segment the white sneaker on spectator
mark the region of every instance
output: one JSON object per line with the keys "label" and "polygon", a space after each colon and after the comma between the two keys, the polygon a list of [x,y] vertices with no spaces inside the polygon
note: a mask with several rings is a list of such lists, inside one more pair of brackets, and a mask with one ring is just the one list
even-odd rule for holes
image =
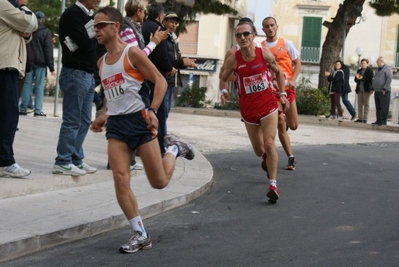
{"label": "white sneaker on spectator", "polygon": [[55,164],[53,167],[52,172],[54,174],[68,175],[77,176],[81,176],[86,174],[86,171],[82,169],[80,169],[74,165],[72,164],[63,165],[59,165]]}
{"label": "white sneaker on spectator", "polygon": [[15,163],[12,165],[4,167],[0,167],[0,177],[8,177],[17,178],[21,178],[30,174],[31,172],[30,170],[22,168],[16,163]]}
{"label": "white sneaker on spectator", "polygon": [[86,173],[91,174],[96,172],[98,170],[94,167],[92,167],[85,163],[80,164],[82,165],[75,166],[77,167],[81,170],[87,171],[86,172]]}
{"label": "white sneaker on spectator", "polygon": [[130,171],[135,170],[141,170],[143,169],[143,165],[137,162],[133,165],[130,165]]}

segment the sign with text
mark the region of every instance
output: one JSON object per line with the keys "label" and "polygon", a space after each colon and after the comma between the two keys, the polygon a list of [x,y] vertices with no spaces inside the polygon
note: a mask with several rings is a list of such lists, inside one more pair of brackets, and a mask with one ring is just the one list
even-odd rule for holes
{"label": "sign with text", "polygon": [[216,72],[216,68],[217,60],[215,59],[207,59],[197,58],[195,64],[196,64],[196,68],[189,67],[184,70],[197,71],[203,71],[212,72]]}

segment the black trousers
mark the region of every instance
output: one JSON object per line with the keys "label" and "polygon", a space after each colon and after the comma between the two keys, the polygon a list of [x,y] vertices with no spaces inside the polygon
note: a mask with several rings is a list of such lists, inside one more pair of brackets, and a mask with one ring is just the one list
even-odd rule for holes
{"label": "black trousers", "polygon": [[18,96],[18,70],[2,69],[0,71],[0,167],[10,166],[15,163],[13,148],[13,144],[16,131],[19,119]]}
{"label": "black trousers", "polygon": [[376,112],[376,123],[386,125],[387,123],[389,109],[391,92],[390,91],[386,91],[384,95],[380,92],[375,92],[374,95],[375,104]]}

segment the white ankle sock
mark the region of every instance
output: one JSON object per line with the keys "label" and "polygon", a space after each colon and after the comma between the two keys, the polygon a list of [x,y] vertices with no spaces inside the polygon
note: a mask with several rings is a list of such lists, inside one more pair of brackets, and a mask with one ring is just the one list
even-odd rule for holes
{"label": "white ankle sock", "polygon": [[269,184],[274,186],[277,187],[277,181],[275,180],[271,180],[270,179]]}
{"label": "white ankle sock", "polygon": [[131,226],[134,231],[138,231],[142,232],[142,235],[146,237],[147,237],[147,233],[146,232],[142,221],[141,216],[137,216],[130,220],[129,221],[129,222]]}
{"label": "white ankle sock", "polygon": [[166,152],[165,151],[165,155],[167,153],[169,153],[173,154],[175,158],[177,157],[179,150],[178,152],[178,148],[177,145],[172,145],[168,147]]}

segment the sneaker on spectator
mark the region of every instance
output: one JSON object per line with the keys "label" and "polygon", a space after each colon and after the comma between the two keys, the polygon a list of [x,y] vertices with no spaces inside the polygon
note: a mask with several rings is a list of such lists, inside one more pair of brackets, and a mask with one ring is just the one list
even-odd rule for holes
{"label": "sneaker on spectator", "polygon": [[272,203],[277,203],[275,202],[279,199],[279,195],[278,190],[276,186],[270,184],[267,192],[267,197],[269,198],[269,202]]}
{"label": "sneaker on spectator", "polygon": [[86,174],[86,172],[84,169],[80,169],[74,165],[72,164],[63,165],[59,165],[55,164],[53,167],[52,172],[54,174],[68,175],[77,176],[82,176]]}
{"label": "sneaker on spectator", "polygon": [[351,117],[351,121],[354,121],[356,117],[357,113],[356,112],[352,114]]}
{"label": "sneaker on spectator", "polygon": [[128,241],[128,242],[120,247],[119,250],[122,253],[134,253],[138,251],[138,250],[142,250],[151,249],[152,247],[152,243],[149,235],[147,232],[148,237],[144,237],[140,231],[134,231],[133,235]]}
{"label": "sneaker on spectator", "polygon": [[294,171],[295,169],[296,164],[296,160],[295,157],[289,157],[288,161],[288,165],[285,168],[285,170],[290,170]]}
{"label": "sneaker on spectator", "polygon": [[29,175],[31,172],[30,170],[22,168],[16,163],[12,164],[12,165],[4,167],[0,167],[0,177],[23,178],[22,177]]}
{"label": "sneaker on spectator", "polygon": [[45,113],[41,112],[39,113],[34,113],[34,117],[46,117],[47,115]]}
{"label": "sneaker on spectator", "polygon": [[92,167],[85,163],[83,163],[77,166],[76,167],[80,169],[81,170],[83,170],[87,172],[85,173],[91,174],[96,172],[98,170],[94,167]]}
{"label": "sneaker on spectator", "polygon": [[343,116],[339,116],[337,117],[338,121],[342,122],[343,120]]}
{"label": "sneaker on spectator", "polygon": [[178,148],[179,154],[177,155],[185,158],[191,160],[195,157],[195,153],[194,150],[190,144],[183,142],[180,138],[173,134],[169,134],[164,137],[165,145],[165,147],[168,147],[172,145],[176,145]]}
{"label": "sneaker on spectator", "polygon": [[326,118],[329,119],[335,119],[335,115],[330,115]]}
{"label": "sneaker on spectator", "polygon": [[137,162],[135,164],[131,165],[130,166],[130,171],[135,170],[141,170],[143,169],[143,165]]}

